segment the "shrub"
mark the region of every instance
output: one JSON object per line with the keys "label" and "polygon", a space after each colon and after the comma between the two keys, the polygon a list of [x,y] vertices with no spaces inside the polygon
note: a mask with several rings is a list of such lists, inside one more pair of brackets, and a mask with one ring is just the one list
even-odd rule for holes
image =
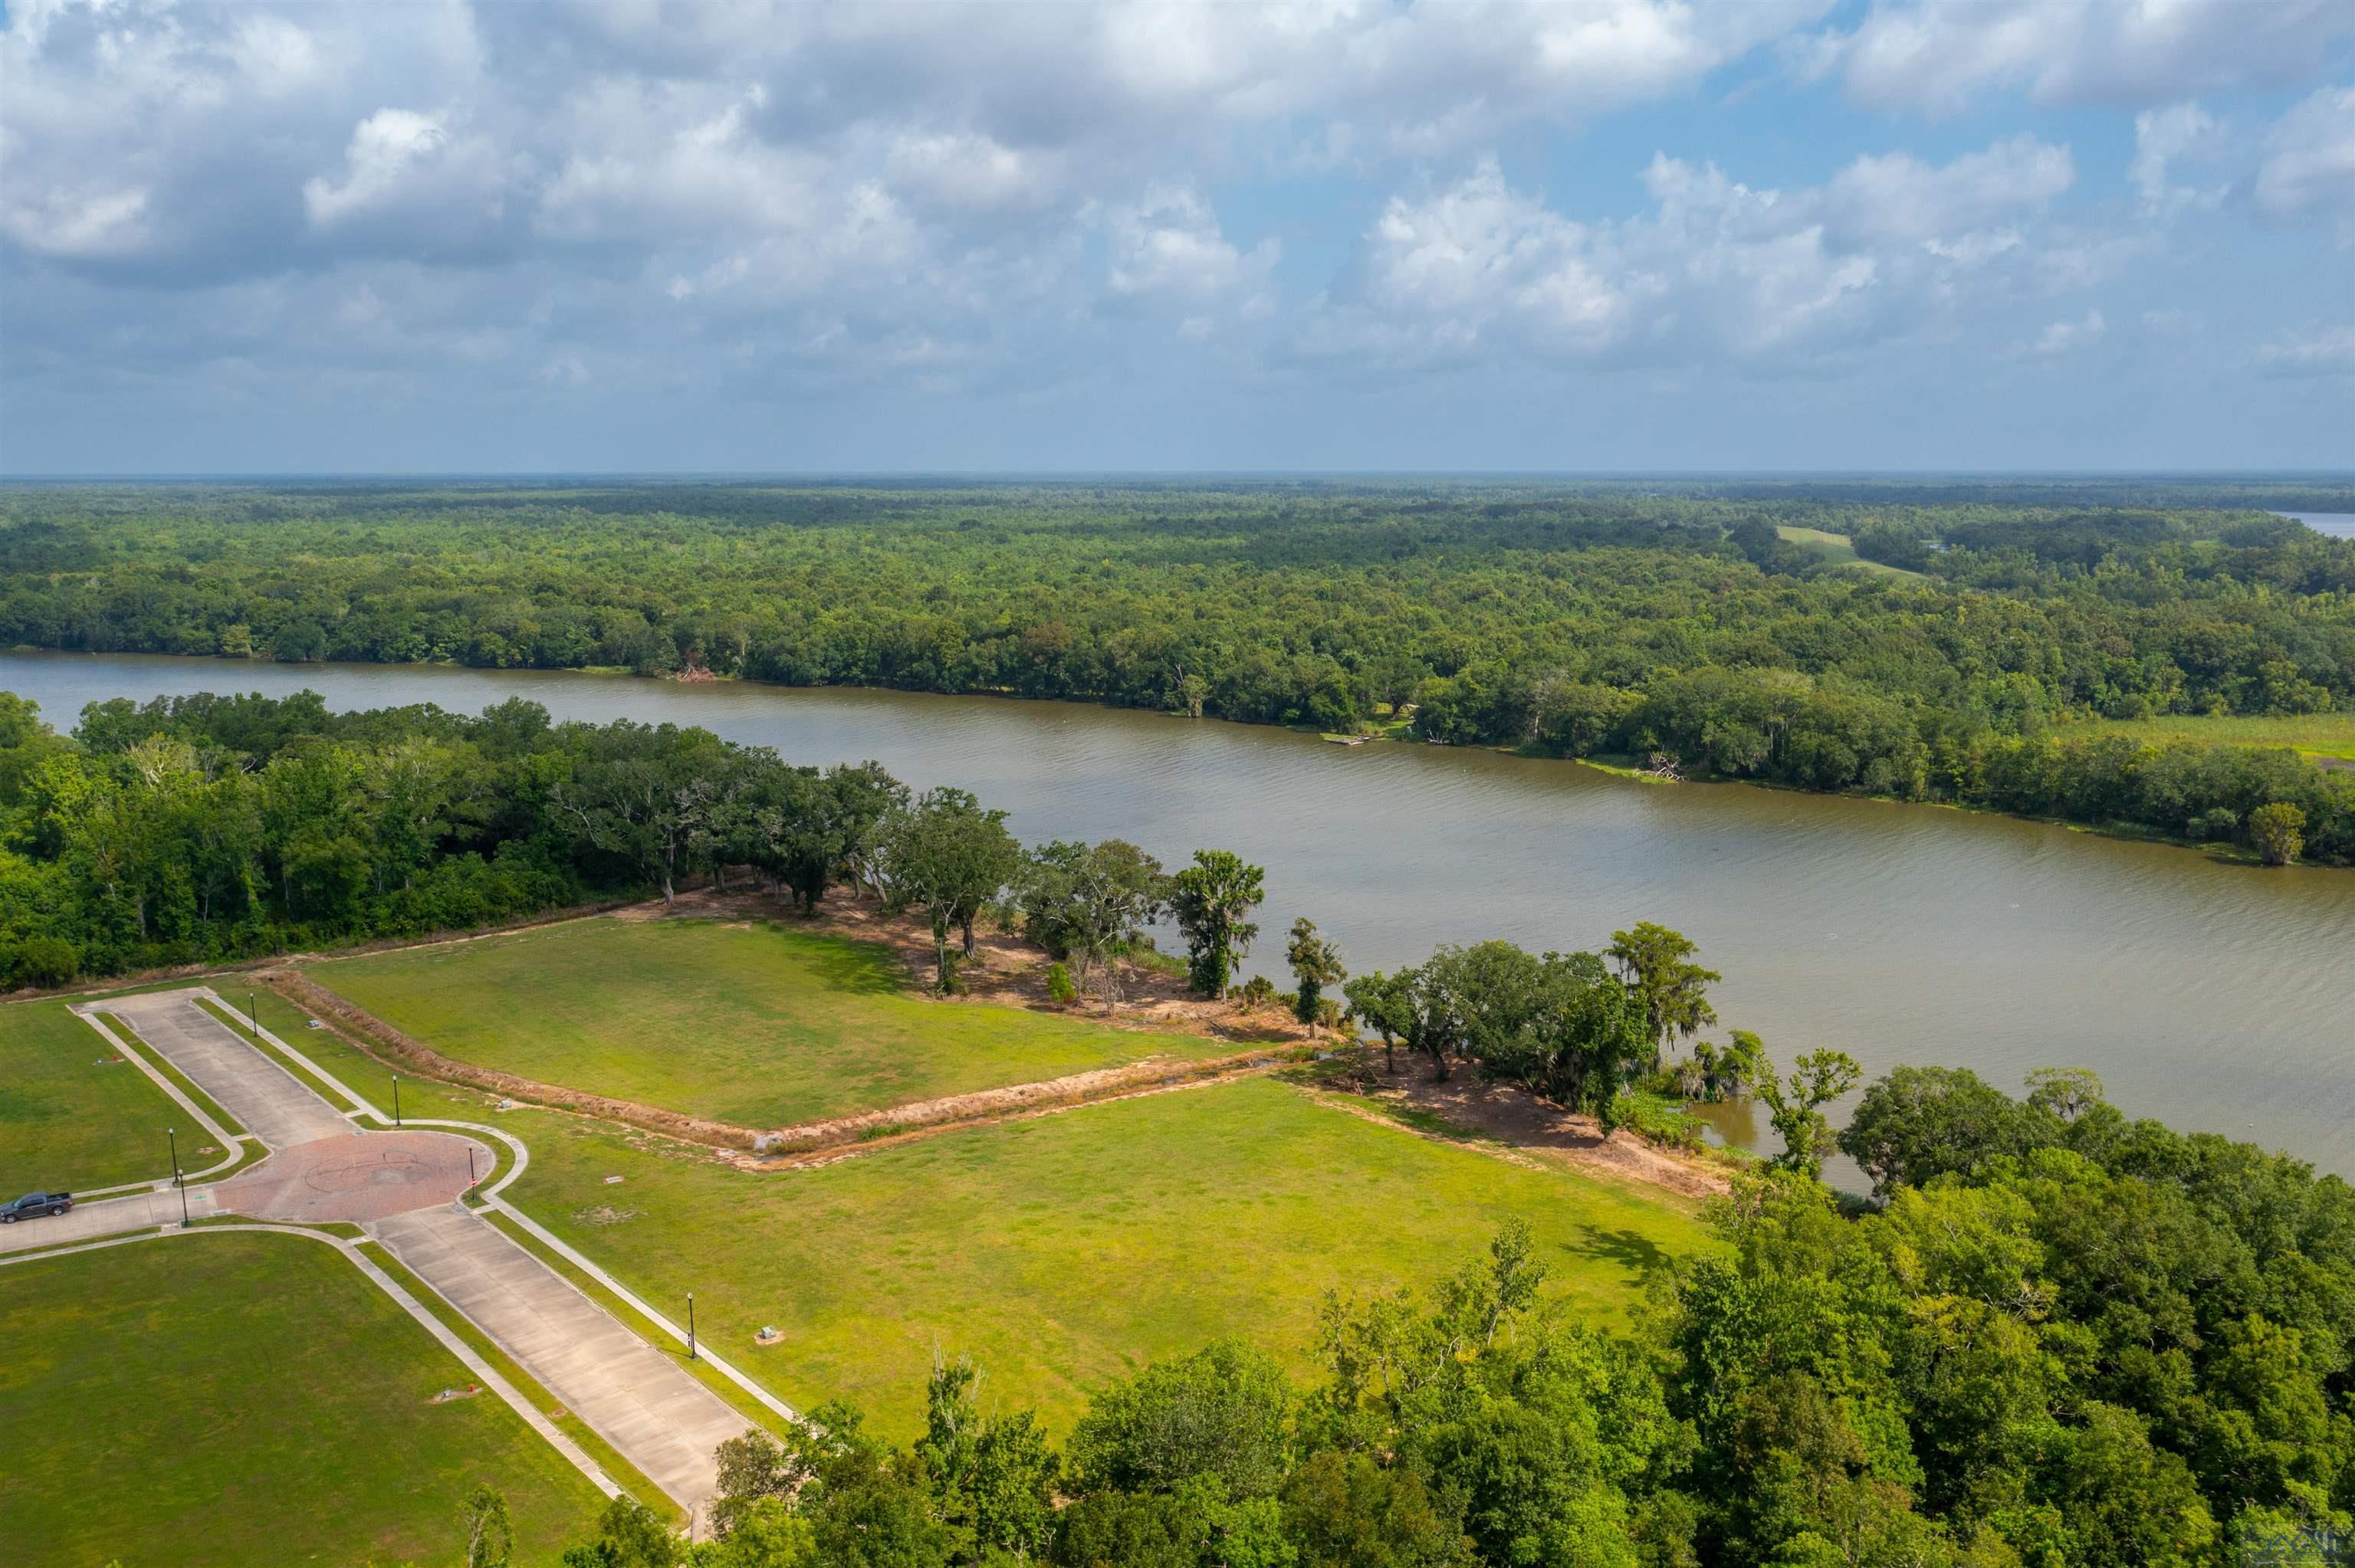
{"label": "shrub", "polygon": [[1277,994],[1274,984],[1264,976],[1254,975],[1243,984],[1230,989],[1228,995],[1230,1000],[1237,1001],[1247,1007],[1255,1008],[1273,1004]]}
{"label": "shrub", "polygon": [[8,969],[8,980],[14,985],[55,989],[71,982],[80,973],[80,957],[72,944],[59,938],[45,936],[29,938],[18,946]]}
{"label": "shrub", "polygon": [[2230,840],[2236,834],[2239,825],[2239,816],[2228,807],[2218,806],[2201,812],[2191,819],[2189,824],[2189,836],[2196,840],[2210,841]]}
{"label": "shrub", "polygon": [[1050,965],[1046,976],[1046,986],[1050,1000],[1059,1005],[1070,1005],[1077,1000],[1077,990],[1068,968],[1064,963],[1058,961]]}
{"label": "shrub", "polygon": [[2304,849],[2304,831],[2307,823],[2304,810],[2292,804],[2276,802],[2257,808],[2248,815],[2248,829],[2251,841],[2268,865],[2288,865],[2296,861]]}

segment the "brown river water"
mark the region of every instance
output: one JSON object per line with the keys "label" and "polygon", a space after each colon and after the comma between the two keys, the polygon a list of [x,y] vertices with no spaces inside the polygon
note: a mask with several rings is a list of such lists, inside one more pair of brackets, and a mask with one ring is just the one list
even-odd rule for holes
{"label": "brown river water", "polygon": [[[1730,785],[1643,785],[1574,764],[1404,745],[1332,746],[1311,735],[1083,705],[731,683],[685,685],[613,676],[394,666],[286,666],[142,656],[0,654],[0,686],[33,699],[62,731],[89,700],[210,691],[319,692],[337,709],[432,702],[462,712],[522,694],[565,718],[696,724],[806,764],[878,758],[912,785],[958,784],[1004,810],[1022,839],[1128,837],[1173,865],[1201,846],[1229,847],[1268,869],[1255,966],[1280,978],[1284,931],[1303,913],[1340,941],[1352,971],[1421,960],[1436,943],[1503,937],[1537,950],[1599,948],[1617,927],[1648,917],[1687,932],[1725,978],[1713,995],[1724,1023],[1757,1031],[1779,1060],[1821,1045],[1848,1050],[1873,1075],[1901,1063],[1964,1065],[2014,1093],[2032,1067],[2091,1066],[2126,1112],[2247,1139],[2355,1177],[2355,870],[2260,868],[2002,817]],[[1727,1107],[1718,1125],[1743,1143],[1758,1137],[1745,1107]]]}

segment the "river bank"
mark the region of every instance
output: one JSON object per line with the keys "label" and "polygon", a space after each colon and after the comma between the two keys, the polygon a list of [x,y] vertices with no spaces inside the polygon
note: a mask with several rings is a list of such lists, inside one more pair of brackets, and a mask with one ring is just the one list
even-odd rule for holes
{"label": "river bank", "polygon": [[2126,1112],[2255,1139],[2355,1175],[2355,878],[2329,869],[2272,870],[2008,816],[1714,783],[1659,786],[1472,747],[1327,746],[1316,736],[1071,704],[429,667],[246,664],[122,655],[0,655],[0,680],[69,728],[85,701],[227,689],[317,690],[337,709],[429,702],[466,713],[517,695],[544,704],[558,719],[693,724],[809,764],[878,759],[917,788],[955,783],[1006,810],[1022,840],[1125,837],[1173,865],[1206,844],[1232,849],[1269,873],[1252,969],[1282,974],[1282,931],[1304,914],[1340,944],[1352,973],[1422,961],[1437,944],[1500,937],[1537,951],[1595,948],[1640,918],[1684,930],[1727,979],[1713,993],[1725,1024],[1758,1031],[1779,1060],[1821,1045],[1847,1050],[1875,1075],[1901,1062],[1966,1065],[2006,1089],[2044,1065],[2091,1066]]}

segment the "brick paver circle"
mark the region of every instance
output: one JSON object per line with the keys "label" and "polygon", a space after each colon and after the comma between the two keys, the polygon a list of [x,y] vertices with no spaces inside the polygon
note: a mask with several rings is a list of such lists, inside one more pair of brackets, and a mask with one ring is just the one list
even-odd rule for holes
{"label": "brick paver circle", "polygon": [[275,1153],[254,1168],[220,1184],[216,1190],[220,1206],[251,1217],[310,1223],[370,1221],[448,1203],[466,1190],[472,1179],[487,1179],[495,1164],[489,1149],[477,1140],[448,1133],[407,1129],[360,1133],[303,1143]]}

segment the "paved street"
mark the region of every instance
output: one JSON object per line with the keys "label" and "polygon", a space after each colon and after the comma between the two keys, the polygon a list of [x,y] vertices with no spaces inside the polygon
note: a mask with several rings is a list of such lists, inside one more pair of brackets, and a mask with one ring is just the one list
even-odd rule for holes
{"label": "paved street", "polygon": [[[345,1219],[361,1224],[674,1499],[701,1519],[716,1485],[715,1446],[750,1424],[689,1372],[481,1217],[453,1202],[471,1177],[468,1149],[487,1174],[492,1152],[480,1140],[427,1128],[363,1132],[263,1051],[195,1004],[193,990],[110,1000],[98,1009],[114,1015],[271,1149],[271,1158],[223,1182],[188,1190],[192,1216],[229,1212],[320,1223]],[[71,1242],[179,1222],[179,1194],[168,1191],[93,1202],[62,1216],[0,1227],[0,1252]]]}
{"label": "paved street", "polygon": [[[79,1204],[63,1216],[29,1219],[0,1227],[0,1254],[87,1241],[114,1234],[178,1224],[183,1217],[179,1192],[168,1188],[159,1192],[137,1193]],[[201,1185],[187,1189],[188,1216],[197,1220],[219,1212],[212,1187]]]}
{"label": "paved street", "polygon": [[275,1151],[318,1139],[357,1135],[353,1124],[304,1083],[195,1003],[193,991],[170,991],[117,998],[90,1008],[121,1019],[247,1129]]}
{"label": "paved street", "polygon": [[391,1217],[370,1227],[398,1256],[513,1355],[581,1418],[675,1499],[698,1509],[717,1486],[714,1450],[719,1443],[744,1432],[747,1421],[659,1351],[478,1215],[444,1206]]}

